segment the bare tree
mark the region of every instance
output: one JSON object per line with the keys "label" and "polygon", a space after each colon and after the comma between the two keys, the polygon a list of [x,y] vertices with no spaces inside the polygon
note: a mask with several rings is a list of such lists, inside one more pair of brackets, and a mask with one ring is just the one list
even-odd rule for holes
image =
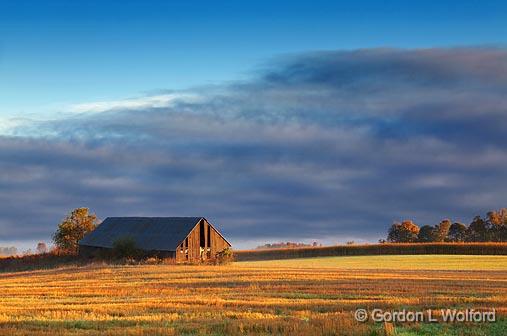
{"label": "bare tree", "polygon": [[48,250],[47,245],[43,242],[39,242],[37,245],[36,250],[38,254],[44,254],[48,252]]}

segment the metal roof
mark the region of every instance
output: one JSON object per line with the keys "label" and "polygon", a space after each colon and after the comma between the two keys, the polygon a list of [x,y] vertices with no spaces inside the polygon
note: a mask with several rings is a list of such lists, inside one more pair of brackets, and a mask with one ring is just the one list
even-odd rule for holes
{"label": "metal roof", "polygon": [[179,243],[184,239],[203,217],[108,217],[93,231],[85,236],[79,243],[79,245],[108,248],[112,248],[114,242],[118,239],[128,237],[133,239],[136,243],[137,247],[144,250],[171,251],[175,251]]}

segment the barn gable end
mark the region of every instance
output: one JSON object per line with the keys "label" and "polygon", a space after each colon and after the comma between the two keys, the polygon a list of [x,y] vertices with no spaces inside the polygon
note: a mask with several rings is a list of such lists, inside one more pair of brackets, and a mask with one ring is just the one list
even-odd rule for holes
{"label": "barn gable end", "polygon": [[205,218],[202,218],[193,228],[190,232],[179,244],[176,251],[176,260],[179,262],[184,262],[199,259],[209,259],[216,255],[216,253],[221,251],[231,246],[231,244],[217,231],[213,225],[208,222]]}

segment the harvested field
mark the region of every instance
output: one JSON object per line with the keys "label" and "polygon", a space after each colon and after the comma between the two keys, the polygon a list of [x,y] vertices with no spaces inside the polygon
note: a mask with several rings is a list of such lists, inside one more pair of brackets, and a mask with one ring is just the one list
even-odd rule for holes
{"label": "harvested field", "polygon": [[354,311],[358,308],[400,309],[404,308],[412,310],[450,308],[496,309],[497,323],[432,324],[428,323],[411,324],[401,323],[395,327],[399,335],[503,335],[507,327],[507,256],[377,256],[373,257],[343,257],[251,262],[240,262],[225,266],[182,266],[170,265],[69,267],[58,269],[0,274],[0,335],[55,335],[64,334],[95,335],[99,333],[111,335],[171,334],[176,335],[270,335],[384,335],[384,326],[380,323],[354,321]]}

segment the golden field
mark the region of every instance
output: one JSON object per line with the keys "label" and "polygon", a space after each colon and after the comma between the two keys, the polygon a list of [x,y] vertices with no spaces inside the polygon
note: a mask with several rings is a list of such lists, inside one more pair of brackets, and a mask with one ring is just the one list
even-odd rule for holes
{"label": "golden field", "polygon": [[412,310],[450,308],[496,309],[497,322],[468,324],[400,324],[396,326],[396,335],[505,335],[507,331],[507,256],[405,255],[407,256],[381,256],[335,257],[247,262],[240,262],[224,266],[203,266],[149,265],[123,266],[97,265],[12,273],[0,273],[0,335],[59,335],[63,334],[90,335],[251,335],[384,335],[383,324],[370,322],[360,323],[355,321],[353,313],[358,308],[405,309]]}

